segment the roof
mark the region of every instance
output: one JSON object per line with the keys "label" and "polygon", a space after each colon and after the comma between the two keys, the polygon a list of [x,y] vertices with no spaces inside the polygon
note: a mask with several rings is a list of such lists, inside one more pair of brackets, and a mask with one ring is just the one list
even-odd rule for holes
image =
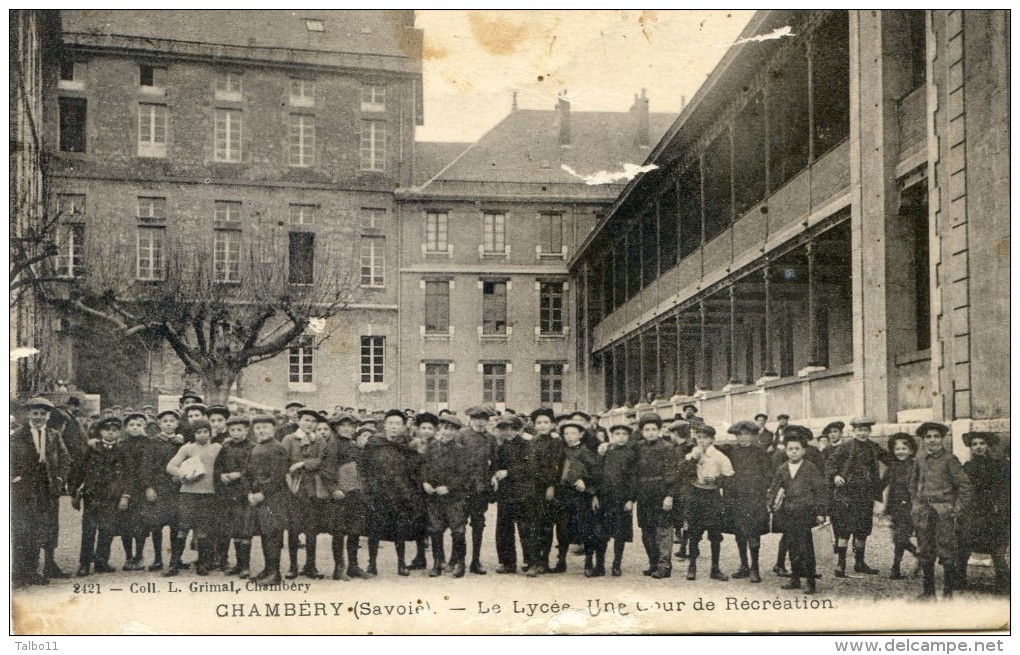
{"label": "roof", "polygon": [[[652,149],[649,145],[639,145],[637,112],[594,112],[570,111],[570,146],[560,145],[560,110],[516,110],[510,114],[431,179],[417,188],[415,194],[470,193],[471,189],[491,188],[497,185],[523,193],[533,190],[547,191],[554,187],[561,192],[594,197],[613,197],[624,187],[626,180],[611,184],[589,185],[562,167],[567,166],[580,176],[588,176],[603,171],[621,171],[624,164],[642,164]],[[649,113],[649,143],[656,143],[676,118],[675,114]]]}
{"label": "roof", "polygon": [[[340,53],[371,54],[406,58],[408,54],[402,28],[413,27],[413,12],[403,11],[311,10],[253,10],[235,11],[213,10],[65,10],[61,11],[64,32],[103,35],[116,35],[252,48],[278,48]],[[312,31],[305,20],[321,21],[322,31]]]}
{"label": "roof", "polygon": [[413,184],[417,186],[426,183],[472,144],[465,142],[416,142],[414,146],[414,165]]}

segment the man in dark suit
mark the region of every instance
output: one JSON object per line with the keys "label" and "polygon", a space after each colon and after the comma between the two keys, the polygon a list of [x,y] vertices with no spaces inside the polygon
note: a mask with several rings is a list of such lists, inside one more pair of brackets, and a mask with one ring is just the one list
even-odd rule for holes
{"label": "man in dark suit", "polygon": [[[48,584],[49,578],[66,578],[70,575],[62,571],[53,559],[54,551],[57,545],[59,525],[59,500],[64,488],[70,464],[70,455],[59,432],[46,426],[55,407],[49,400],[40,397],[29,400],[25,405],[29,421],[11,436],[10,464],[11,468],[12,560],[12,581],[15,587]],[[40,547],[46,553],[42,576],[37,572]]]}

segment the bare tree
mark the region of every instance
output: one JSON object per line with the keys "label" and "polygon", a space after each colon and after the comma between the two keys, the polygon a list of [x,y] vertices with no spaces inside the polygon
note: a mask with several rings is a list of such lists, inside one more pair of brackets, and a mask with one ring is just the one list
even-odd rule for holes
{"label": "bare tree", "polygon": [[139,280],[139,260],[135,244],[127,244],[125,232],[97,241],[86,256],[86,271],[72,282],[57,301],[69,310],[99,318],[126,337],[150,330],[163,337],[190,372],[202,379],[204,393],[211,402],[225,402],[234,383],[245,367],[274,357],[310,331],[325,333],[327,321],[353,300],[356,288],[353,249],[354,240],[336,235],[316,249],[313,261],[290,261],[288,231],[272,221],[264,220],[255,223],[244,242],[235,245],[220,244],[218,253],[208,241],[172,239],[159,232],[160,244],[146,250],[145,279]]}

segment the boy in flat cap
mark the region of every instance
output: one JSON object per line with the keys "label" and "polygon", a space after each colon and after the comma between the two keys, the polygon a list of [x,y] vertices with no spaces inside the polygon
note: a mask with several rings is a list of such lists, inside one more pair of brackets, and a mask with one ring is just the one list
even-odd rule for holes
{"label": "boy in flat cap", "polygon": [[764,413],[759,413],[754,416],[754,423],[757,429],[757,441],[763,450],[767,450],[772,444],[774,437],[774,433],[767,429],[766,425],[769,417]]}
{"label": "boy in flat cap", "polygon": [[206,412],[206,416],[212,428],[212,443],[223,443],[227,437],[228,430],[227,423],[231,416],[231,411],[225,405],[215,405],[208,407]]}
{"label": "boy in flat cap", "polygon": [[598,487],[601,482],[601,469],[598,455],[582,443],[586,425],[571,420],[559,426],[564,443],[564,459],[561,476],[556,492],[557,498],[567,513],[568,536],[570,543],[583,545],[585,557],[585,577],[600,577],[605,575],[604,548],[600,548],[596,530],[596,514],[599,504],[597,497]]}
{"label": "boy in flat cap", "polygon": [[[354,440],[358,420],[352,413],[344,412],[330,418],[330,424],[333,429],[333,436],[327,443],[320,473],[332,496],[329,529],[331,535],[334,569],[333,580],[365,579],[369,576],[358,565],[359,540],[362,535],[367,535],[371,512],[371,508],[365,495],[360,470],[361,451]],[[347,559],[345,571],[344,552]]]}
{"label": "boy in flat cap", "polygon": [[817,439],[818,443],[818,449],[826,462],[836,448],[842,441],[843,430],[845,429],[845,423],[841,421],[834,421],[825,426]]}
{"label": "boy in flat cap", "polygon": [[662,420],[657,413],[643,414],[638,423],[643,440],[638,444],[635,474],[635,497],[637,502],[638,524],[642,533],[642,540],[650,566],[642,573],[657,579],[670,577],[672,568],[671,558],[674,498],[677,492],[679,467],[674,447],[661,439],[660,433]]}
{"label": "boy in flat cap", "polygon": [[428,446],[422,471],[422,487],[426,494],[429,529],[433,552],[433,566],[429,573],[430,578],[442,575],[444,556],[444,534],[447,529],[451,532],[452,544],[450,563],[453,568],[453,577],[460,578],[465,575],[466,543],[465,534],[466,522],[465,505],[466,493],[472,482],[464,447],[456,441],[457,433],[463,426],[455,416],[448,415],[439,421],[437,438]]}
{"label": "boy in flat cap", "polygon": [[285,577],[290,580],[298,576],[297,554],[299,549],[298,534],[304,534],[306,554],[305,564],[300,573],[312,579],[319,579],[323,576],[318,572],[316,563],[317,549],[317,537],[327,509],[327,495],[319,474],[327,440],[318,437],[316,427],[321,417],[316,411],[309,408],[297,409],[298,429],[283,438],[282,444],[289,454],[291,462],[290,471],[290,485],[293,495],[289,517],[288,537],[289,569]]}
{"label": "boy in flat cap", "polygon": [[[749,578],[751,583],[760,583],[759,559],[761,536],[769,531],[769,519],[766,506],[761,501],[767,491],[775,469],[770,458],[758,440],[758,425],[749,421],[738,421],[727,430],[738,438],[736,443],[717,447],[730,461],[735,474],[726,481],[724,501],[737,544],[741,567],[732,577],[736,579]],[[750,564],[747,560],[750,552]]]}
{"label": "boy in flat cap", "polygon": [[[227,434],[214,466],[214,473],[217,491],[220,500],[217,556],[221,559],[217,564],[224,570],[226,575],[238,575],[241,579],[249,577],[251,544],[250,537],[247,533],[249,508],[248,497],[249,489],[247,471],[253,444],[249,441],[250,422],[242,416],[233,416],[227,420]],[[226,569],[230,539],[233,539],[236,562],[234,567]]]}
{"label": "boy in flat cap", "polygon": [[517,573],[517,557],[514,531],[515,527],[521,543],[524,569],[529,578],[538,575],[540,561],[537,529],[545,487],[535,466],[533,442],[525,440],[521,433],[521,422],[515,417],[503,417],[496,423],[500,441],[490,482],[496,492],[498,513],[497,518],[496,545],[499,565],[496,571],[499,575]]}
{"label": "boy in flat cap", "polygon": [[[555,488],[561,478],[564,442],[553,434],[555,414],[550,408],[540,408],[532,412],[531,416],[536,432],[535,438],[531,442],[534,450],[533,455],[538,479],[544,491],[544,497],[536,536],[539,550],[536,554],[539,574],[565,571],[568,547],[566,529],[566,515],[562,507],[555,499]],[[548,564],[555,530],[558,553],[557,564],[551,570]]]}
{"label": "boy in flat cap", "polygon": [[952,597],[959,553],[956,529],[956,521],[964,516],[973,499],[973,486],[957,457],[945,450],[944,442],[948,429],[944,424],[925,421],[916,431],[923,442],[925,452],[918,457],[911,482],[912,515],[919,542],[918,552],[923,572],[923,590],[919,598],[925,600],[935,600],[935,565],[937,556],[943,567],[944,578],[943,597]]}
{"label": "boy in flat cap", "polygon": [[685,457],[685,476],[690,482],[690,494],[687,505],[688,522],[690,530],[688,580],[696,580],[697,560],[700,554],[699,544],[703,534],[707,532],[711,548],[711,578],[720,581],[729,580],[719,567],[721,548],[724,507],[720,489],[735,473],[728,457],[715,447],[715,430],[711,426],[701,425],[694,428],[699,445]]}
{"label": "boy in flat cap", "polygon": [[467,463],[468,486],[464,503],[471,529],[471,562],[469,570],[472,574],[485,575],[486,571],[481,562],[481,548],[485,524],[485,516],[490,500],[490,492],[489,481],[491,473],[491,464],[495,460],[497,449],[496,438],[486,430],[487,421],[494,411],[484,406],[475,406],[466,411],[470,421],[469,425],[460,430],[457,441],[464,447],[464,453]]}
{"label": "boy in flat cap", "polygon": [[109,564],[112,542],[118,526],[118,506],[121,496],[123,468],[121,458],[121,449],[118,440],[121,423],[119,419],[111,416],[100,420],[96,426],[101,438],[97,447],[87,449],[82,460],[76,461],[71,469],[68,482],[74,510],[83,510],[78,575],[80,577],[88,576],[93,565],[96,573],[108,573],[116,570]]}
{"label": "boy in flat cap", "polygon": [[246,474],[248,489],[248,503],[252,510],[248,515],[248,528],[246,532],[249,536],[260,535],[264,564],[263,570],[252,579],[267,585],[277,585],[281,583],[280,563],[283,545],[283,533],[287,525],[288,510],[292,495],[286,482],[290,464],[290,456],[286,448],[275,439],[276,421],[272,415],[258,415],[252,420],[255,443],[250,453]]}
{"label": "boy in flat cap", "polygon": [[285,404],[285,417],[283,422],[276,429],[275,434],[275,438],[282,442],[283,438],[292,433],[298,429],[298,411],[305,408],[305,404],[298,401],[291,401]]}
{"label": "boy in flat cap", "polygon": [[886,489],[884,502],[886,515],[890,517],[894,549],[894,558],[889,578],[895,580],[905,579],[900,569],[904,552],[909,552],[912,556],[917,557],[917,550],[911,540],[914,531],[911,516],[910,489],[910,479],[915,466],[916,442],[912,436],[906,433],[896,433],[889,437],[887,444],[888,449],[894,458],[887,467],[882,479],[883,485]]}
{"label": "boy in flat cap", "polygon": [[616,578],[622,575],[622,560],[626,545],[633,540],[633,510],[636,499],[635,475],[638,457],[636,448],[630,444],[630,437],[633,430],[626,423],[611,426],[609,443],[601,455],[602,481],[598,492],[599,508],[597,513],[600,542],[598,547],[603,561],[609,538],[614,540],[614,549],[611,575]]}
{"label": "boy in flat cap", "polygon": [[781,587],[785,589],[800,589],[802,577],[805,582],[804,594],[814,594],[816,590],[816,575],[815,556],[811,531],[813,526],[823,524],[825,520],[827,495],[825,481],[820,471],[811,462],[804,460],[804,447],[807,441],[801,433],[788,434],[785,441],[787,461],[777,467],[767,494],[769,504],[781,528],[789,546],[792,572],[790,580]]}
{"label": "boy in flat cap", "polygon": [[1005,556],[1009,544],[1010,508],[1010,462],[1008,458],[993,455],[992,449],[998,445],[998,436],[990,432],[969,432],[963,435],[963,441],[970,450],[971,459],[963,465],[964,471],[970,479],[974,489],[972,506],[958,519],[960,543],[957,586],[962,589],[967,586],[967,565],[972,552],[987,553],[991,556],[995,571],[997,592],[1009,593],[1010,571]]}
{"label": "boy in flat cap", "polygon": [[826,462],[826,478],[833,487],[833,493],[830,511],[836,543],[837,565],[834,573],[836,577],[846,577],[846,553],[852,535],[855,560],[854,571],[870,575],[879,574],[878,570],[871,567],[865,561],[866,542],[872,531],[874,501],[882,499],[882,484],[879,472],[879,463],[890,464],[893,458],[888,452],[870,440],[871,430],[875,420],[865,417],[856,417],[851,422],[854,432],[854,438],[839,445]]}
{"label": "boy in flat cap", "polygon": [[[211,443],[211,428],[207,420],[201,419],[191,424],[195,441],[184,445],[167,465],[166,471],[175,477],[181,484],[179,499],[179,523],[177,537],[173,542],[172,562],[180,562],[188,530],[194,530],[198,559],[195,570],[198,575],[208,575],[211,566],[212,546],[210,542],[216,519],[216,501],[213,468],[222,445]],[[169,576],[178,575],[179,567],[170,566],[163,575]]]}
{"label": "boy in flat cap", "polygon": [[406,542],[424,539],[427,532],[427,513],[421,478],[421,455],[408,445],[402,427],[403,415],[399,423],[396,415],[388,416],[385,436],[376,433],[369,436],[362,454],[362,472],[366,492],[374,510],[369,539],[369,563],[366,572],[370,575],[377,575],[377,556],[380,541],[393,541],[396,550],[398,576],[408,576],[410,571],[406,562]]}
{"label": "boy in flat cap", "polygon": [[129,571],[137,571],[145,568],[142,562],[144,546],[149,530],[144,518],[145,505],[155,499],[151,470],[147,465],[150,460],[150,449],[152,442],[146,433],[147,418],[142,412],[130,412],[123,417],[124,433],[120,442],[123,473],[121,480],[122,486],[122,497],[119,504],[120,512],[119,516],[121,537],[127,558],[122,570]]}
{"label": "boy in flat cap", "polygon": [[[170,541],[175,538],[178,531],[179,495],[180,484],[166,469],[167,465],[184,443],[184,436],[178,432],[180,414],[175,410],[165,410],[157,415],[160,431],[151,440],[148,452],[149,457],[146,463],[150,485],[154,492],[154,497],[144,505],[144,521],[151,535],[154,554],[153,562],[148,568],[149,572],[163,570],[163,528],[168,526]],[[183,565],[180,561],[171,561],[170,566],[180,569]]]}

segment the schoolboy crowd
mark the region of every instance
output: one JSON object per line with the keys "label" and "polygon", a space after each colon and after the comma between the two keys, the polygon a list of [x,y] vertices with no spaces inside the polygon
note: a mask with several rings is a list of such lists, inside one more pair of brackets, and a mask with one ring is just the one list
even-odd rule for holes
{"label": "schoolboy crowd", "polygon": [[[702,539],[708,536],[711,579],[760,581],[760,537],[769,532],[782,532],[773,573],[788,578],[782,587],[815,594],[818,575],[812,530],[831,522],[836,578],[845,578],[850,549],[855,573],[879,574],[864,558],[876,501],[882,501],[893,526],[894,558],[889,578],[903,580],[902,559],[909,552],[923,576],[921,599],[935,598],[935,561],[943,565],[944,598],[966,585],[967,563],[972,552],[991,553],[1000,590],[1008,592],[1009,460],[991,454],[998,436],[974,431],[963,436],[972,456],[965,466],[945,448],[947,426],[927,421],[915,431],[924,448],[919,456],[915,436],[899,432],[882,448],[871,440],[871,418],[851,420],[852,437],[844,439],[845,424],[834,421],[817,436],[781,415],[773,432],[764,414],[729,426],[734,439],[717,445],[715,429],[699,418],[692,404],[666,424],[658,414],[628,415],[628,422],[606,428],[582,410],[559,416],[545,407],[525,415],[481,405],[465,410],[466,421],[450,410],[434,413],[395,410],[371,415],[338,406],[330,416],[292,401],[281,416],[203,405],[200,397],[186,392],[177,411],[112,413],[93,421],[87,446],[69,449],[47,424],[53,405],[43,398],[27,402],[28,423],[12,432],[11,469],[15,585],[46,584],[50,578],[70,577],[52,560],[57,512],[54,499],[66,488],[83,517],[78,577],[111,571],[111,545],[118,535],[125,551],[123,570],[181,573],[190,533],[197,575],[218,571],[272,585],[295,577],[323,578],[316,565],[319,534],[331,535],[334,580],[375,577],[380,542],[394,542],[399,576],[427,568],[429,577],[487,573],[480,559],[488,505],[496,503],[496,573],[535,576],[566,572],[570,546],[583,548],[585,577],[606,576],[608,543],[614,542],[609,574],[620,577],[626,544],[632,542],[635,516],[648,564],[643,574],[654,579],[671,578],[674,558],[687,561],[686,580],[697,580]],[[734,534],[740,567],[729,577],[719,568],[723,534]],[[252,566],[252,540],[261,540],[262,567]],[[145,540],[152,538],[154,561],[142,563]],[[360,568],[360,538],[367,537],[367,566]],[[47,554],[42,574],[37,573],[40,548]],[[414,542],[416,554],[407,562],[406,543]],[[164,533],[169,536],[168,561],[164,563]]]}

